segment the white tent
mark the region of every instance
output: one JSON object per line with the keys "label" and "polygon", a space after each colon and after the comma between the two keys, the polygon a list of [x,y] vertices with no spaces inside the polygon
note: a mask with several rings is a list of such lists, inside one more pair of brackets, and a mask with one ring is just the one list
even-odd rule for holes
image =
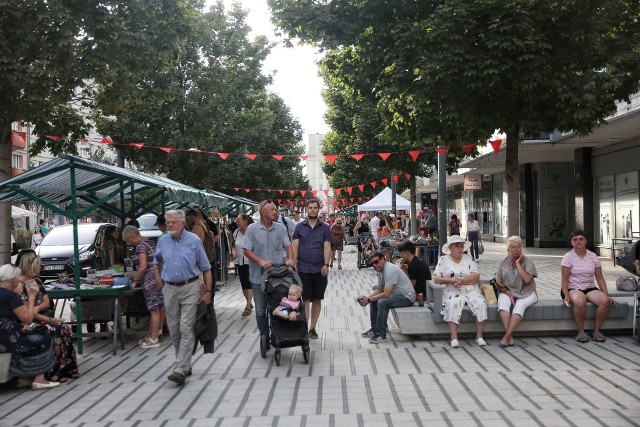
{"label": "white tent", "polygon": [[[374,211],[390,211],[392,208],[392,192],[389,187],[385,187],[381,192],[368,202],[358,206],[358,211],[360,212],[367,211],[365,212]],[[396,193],[396,210],[410,210],[410,202]]]}
{"label": "white tent", "polygon": [[25,217],[32,217],[34,222],[37,217],[36,213],[16,206],[12,206],[12,218],[17,219]]}

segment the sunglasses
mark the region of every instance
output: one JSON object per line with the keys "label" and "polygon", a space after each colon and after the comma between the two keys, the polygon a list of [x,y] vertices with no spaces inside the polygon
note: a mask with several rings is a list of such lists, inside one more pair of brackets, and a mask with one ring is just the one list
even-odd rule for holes
{"label": "sunglasses", "polygon": [[381,260],[379,259],[374,260],[376,261],[371,261],[372,265],[377,265]]}

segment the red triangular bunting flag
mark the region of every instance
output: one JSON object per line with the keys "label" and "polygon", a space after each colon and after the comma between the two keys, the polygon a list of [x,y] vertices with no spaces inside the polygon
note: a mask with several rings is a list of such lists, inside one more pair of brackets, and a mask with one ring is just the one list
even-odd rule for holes
{"label": "red triangular bunting flag", "polygon": [[279,199],[277,200],[279,205],[280,204],[282,203],[282,199]]}
{"label": "red triangular bunting flag", "polygon": [[359,184],[361,185],[358,185],[359,190],[362,192],[363,192],[364,188],[364,184]]}
{"label": "red triangular bunting flag", "polygon": [[317,197],[317,190],[312,190],[312,193],[314,197]]}
{"label": "red triangular bunting flag", "polygon": [[384,185],[386,186],[388,182],[388,180],[389,179],[385,178],[381,180]]}
{"label": "red triangular bunting flag", "polygon": [[445,155],[447,153],[448,149],[447,147],[438,147],[434,150],[440,155]]}
{"label": "red triangular bunting flag", "polygon": [[55,141],[61,139],[61,137],[57,136],[47,135],[45,135],[43,136],[47,138]]}
{"label": "red triangular bunting flag", "polygon": [[279,161],[283,159],[284,155],[272,155],[272,157]]}
{"label": "red triangular bunting flag", "polygon": [[356,160],[356,161],[360,161],[364,156],[364,154],[353,154],[350,156]]}
{"label": "red triangular bunting flag", "polygon": [[300,190],[301,195],[304,197],[307,191],[308,190]]}
{"label": "red triangular bunting flag", "polygon": [[237,193],[240,189],[239,187],[234,187],[234,189]]}
{"label": "red triangular bunting flag", "polygon": [[245,191],[248,193],[252,190],[248,188],[245,188]]}
{"label": "red triangular bunting flag", "polygon": [[472,144],[463,144],[463,146],[464,150],[467,155],[470,155],[471,151],[472,151],[476,144],[474,143],[470,143]]}
{"label": "red triangular bunting flag", "polygon": [[289,191],[292,197],[293,196],[294,196],[296,191],[297,190],[289,190]]}
{"label": "red triangular bunting flag", "polygon": [[391,177],[393,178],[393,179],[396,184],[398,183],[398,176],[396,175]]}
{"label": "red triangular bunting flag", "polygon": [[137,148],[140,149],[146,144],[143,142],[139,143],[132,143],[129,145]]}
{"label": "red triangular bunting flag", "polygon": [[336,188],[335,190],[335,194],[337,195],[341,195],[340,194],[342,190],[341,188]]}
{"label": "red triangular bunting flag", "polygon": [[362,201],[362,197],[358,197],[358,201]]}
{"label": "red triangular bunting flag", "polygon": [[173,149],[174,148],[166,147],[159,147],[161,150],[167,153],[170,153]]}
{"label": "red triangular bunting flag", "polygon": [[393,153],[378,153],[378,154],[383,160],[384,161],[388,160],[386,159]]}
{"label": "red triangular bunting flag", "polygon": [[350,202],[353,203],[354,199],[355,198],[350,198]]}
{"label": "red triangular bunting flag", "polygon": [[280,189],[278,190],[277,191],[282,195],[284,191],[285,190]]}
{"label": "red triangular bunting flag", "polygon": [[324,155],[325,159],[327,160],[329,164],[333,164],[335,161],[337,157],[337,155]]}
{"label": "red triangular bunting flag", "polygon": [[114,143],[112,139],[108,136],[106,136],[102,138],[101,142],[105,144],[112,144]]}
{"label": "red triangular bunting flag", "polygon": [[201,150],[196,147],[192,147],[185,151],[190,152],[201,152]]}
{"label": "red triangular bunting flag", "polygon": [[226,160],[228,157],[230,153],[217,153],[220,157],[221,158],[224,160]]}
{"label": "red triangular bunting flag", "polygon": [[274,191],[271,189],[266,190],[267,192],[271,193]]}
{"label": "red triangular bunting flag", "polygon": [[301,156],[297,156],[303,161],[306,161],[307,160],[309,156],[307,155],[299,155]]}
{"label": "red triangular bunting flag", "polygon": [[21,147],[25,147],[26,146],[26,142],[27,132],[23,132],[15,131],[11,130],[11,144],[14,145]]}
{"label": "red triangular bunting flag", "polygon": [[490,141],[490,145],[491,144],[496,155],[497,156],[500,150],[501,144],[502,144],[502,140],[500,139],[496,139],[498,140],[494,140]]}
{"label": "red triangular bunting flag", "polygon": [[245,154],[245,157],[251,160],[253,160],[258,156],[255,154]]}
{"label": "red triangular bunting flag", "polygon": [[347,191],[349,194],[350,195],[352,194],[353,188],[354,187],[347,187]]}
{"label": "red triangular bunting flag", "polygon": [[328,197],[329,195],[329,191],[330,190],[327,189],[323,190],[323,191],[325,195],[325,197]]}
{"label": "red triangular bunting flag", "polygon": [[421,151],[419,150],[408,151],[409,154],[412,158],[414,162],[416,162],[419,155],[420,155]]}
{"label": "red triangular bunting flag", "polygon": [[374,181],[369,184],[375,189],[377,184],[377,183],[378,182]]}
{"label": "red triangular bunting flag", "polygon": [[411,176],[409,173],[405,172],[404,175],[407,180],[409,180]]}

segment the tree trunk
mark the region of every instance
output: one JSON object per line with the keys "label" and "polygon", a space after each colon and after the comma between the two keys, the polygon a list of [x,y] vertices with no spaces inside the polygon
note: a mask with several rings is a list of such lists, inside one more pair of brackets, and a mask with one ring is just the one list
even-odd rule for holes
{"label": "tree trunk", "polygon": [[417,198],[416,189],[416,179],[415,174],[412,174],[410,180],[410,206],[409,215],[407,219],[410,225],[409,230],[410,235],[417,235],[417,227],[416,220],[417,216],[416,207],[416,196]]}
{"label": "tree trunk", "polygon": [[505,171],[507,186],[507,236],[520,236],[520,230],[519,223],[520,215],[520,197],[519,199],[520,185],[519,160],[518,151],[520,139],[520,134],[518,126],[515,126],[506,132],[507,137]]}
{"label": "tree trunk", "polygon": [[[12,220],[11,217],[11,202],[0,203],[0,235],[4,236],[0,241],[0,260],[1,264],[11,263],[11,241],[10,237]],[[0,182],[4,182],[12,177],[11,146],[11,123],[4,123],[0,135]]]}

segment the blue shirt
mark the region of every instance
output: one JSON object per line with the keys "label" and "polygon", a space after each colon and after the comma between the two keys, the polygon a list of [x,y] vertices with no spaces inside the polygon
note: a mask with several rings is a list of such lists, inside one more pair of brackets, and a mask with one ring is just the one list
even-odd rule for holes
{"label": "blue shirt", "polygon": [[324,242],[331,242],[331,236],[330,227],[322,221],[317,221],[316,226],[312,229],[307,220],[304,220],[296,226],[293,235],[293,240],[299,240],[297,259],[297,268],[299,272],[306,273],[316,273],[320,272],[325,263],[324,254]]}
{"label": "blue shirt", "polygon": [[154,260],[156,265],[164,264],[162,269],[161,276],[163,281],[178,282],[185,281],[211,269],[211,265],[208,260],[203,244],[199,237],[195,234],[184,229],[178,239],[174,239],[170,234],[163,235],[158,240]]}
{"label": "blue shirt", "polygon": [[[245,235],[242,248],[250,250],[259,257],[263,259],[271,262],[273,266],[278,266],[283,265],[283,252],[285,248],[291,245],[291,241],[285,228],[281,223],[273,222],[268,230],[261,221],[248,225]],[[250,283],[261,284],[263,271],[260,265],[250,260],[249,265]]]}

